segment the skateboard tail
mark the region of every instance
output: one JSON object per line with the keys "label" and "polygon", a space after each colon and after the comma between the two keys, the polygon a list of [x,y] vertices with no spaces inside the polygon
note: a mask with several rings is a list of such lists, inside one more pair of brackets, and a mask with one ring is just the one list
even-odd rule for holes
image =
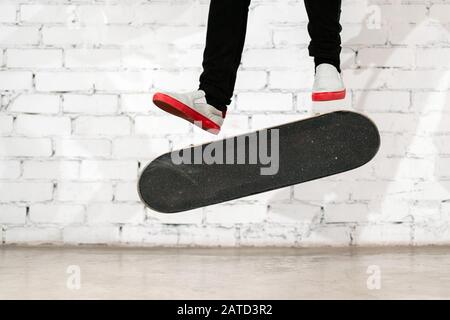
{"label": "skateboard tail", "polygon": [[[174,164],[173,160],[180,150],[164,154],[153,161],[145,168],[139,180],[139,193],[142,200],[149,208],[164,213],[174,213],[198,208],[314,180],[359,168],[374,158],[380,147],[380,134],[374,123],[365,116],[352,112],[336,112],[276,127],[267,130],[279,130],[279,171],[275,174],[265,176],[261,175],[262,164]],[[202,151],[213,143],[181,150],[193,152]],[[236,145],[231,149],[224,149],[225,154],[238,151]],[[229,142],[234,137],[224,140]],[[242,137],[253,135],[249,134]]]}

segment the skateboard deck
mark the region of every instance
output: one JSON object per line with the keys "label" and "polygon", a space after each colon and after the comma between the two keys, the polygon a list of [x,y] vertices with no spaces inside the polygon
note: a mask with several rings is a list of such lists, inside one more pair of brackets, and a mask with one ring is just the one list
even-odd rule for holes
{"label": "skateboard deck", "polygon": [[361,114],[345,111],[339,111],[266,129],[243,135],[171,152],[162,155],[153,161],[143,170],[138,183],[139,194],[143,202],[151,209],[165,213],[174,213],[202,207],[305,182],[352,170],[369,162],[378,152],[380,145],[380,136],[377,128],[371,120]]}

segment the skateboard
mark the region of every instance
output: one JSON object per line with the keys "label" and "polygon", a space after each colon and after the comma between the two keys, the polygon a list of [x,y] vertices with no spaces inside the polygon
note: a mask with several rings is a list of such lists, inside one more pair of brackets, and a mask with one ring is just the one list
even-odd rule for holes
{"label": "skateboard", "polygon": [[369,162],[378,152],[380,145],[380,136],[376,125],[368,118],[358,113],[346,111],[339,111],[250,133],[163,154],[146,166],[139,178],[138,189],[141,200],[151,209],[164,213],[173,213],[185,211],[244,197],[341,173],[360,167]]}

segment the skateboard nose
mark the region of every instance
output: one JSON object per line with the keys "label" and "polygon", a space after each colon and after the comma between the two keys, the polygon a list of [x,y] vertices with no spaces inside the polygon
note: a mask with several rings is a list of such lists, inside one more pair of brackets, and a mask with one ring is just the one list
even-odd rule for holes
{"label": "skateboard nose", "polygon": [[192,191],[201,187],[186,174],[181,167],[172,165],[170,167],[162,161],[155,160],[149,170],[144,170],[139,180],[138,192],[141,199],[145,203],[153,210],[164,213],[175,213],[181,211],[176,208],[188,207],[194,199],[190,198],[183,194],[183,190],[190,190]]}

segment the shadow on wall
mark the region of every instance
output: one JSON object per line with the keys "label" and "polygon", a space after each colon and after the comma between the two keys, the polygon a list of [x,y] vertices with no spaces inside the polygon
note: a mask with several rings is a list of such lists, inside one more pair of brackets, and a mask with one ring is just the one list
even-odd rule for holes
{"label": "shadow on wall", "polygon": [[[350,173],[295,188],[295,199],[302,200],[311,197],[322,207],[321,216],[315,216],[308,229],[313,232],[327,223],[330,227],[342,228],[341,232],[323,234],[324,242],[330,244],[348,243],[361,245],[385,242],[391,244],[428,244],[448,241],[448,215],[443,206],[450,198],[450,157],[450,138],[448,126],[450,118],[448,91],[450,87],[450,55],[440,47],[450,44],[449,23],[439,20],[439,12],[430,10],[424,4],[407,8],[398,1],[393,4],[382,5],[375,1],[366,1],[367,13],[362,22],[358,22],[359,32],[355,36],[345,39],[343,46],[356,52],[357,66],[343,71],[351,81],[348,85],[353,94],[353,107],[358,111],[369,115],[377,124],[382,132],[382,148],[372,164]],[[344,66],[355,65],[353,61],[343,61]],[[351,223],[350,230],[341,222]],[[333,234],[339,235],[336,239],[330,238]],[[427,11],[424,17],[420,10]],[[342,201],[348,205],[341,206]],[[343,238],[344,232],[349,234]]]}

